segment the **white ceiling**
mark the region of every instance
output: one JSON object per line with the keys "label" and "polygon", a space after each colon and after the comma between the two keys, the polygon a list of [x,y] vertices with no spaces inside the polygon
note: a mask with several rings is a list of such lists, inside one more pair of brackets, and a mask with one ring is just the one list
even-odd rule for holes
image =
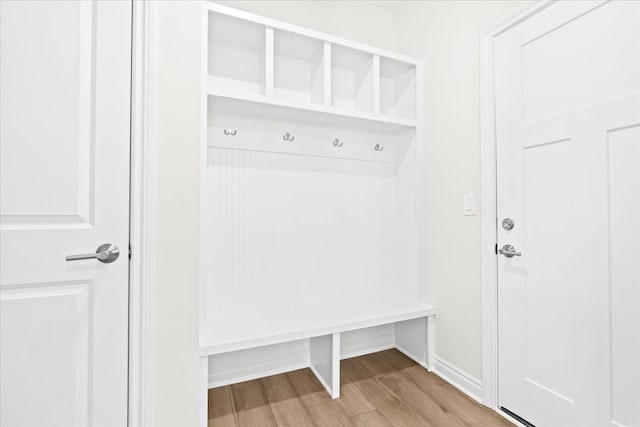
{"label": "white ceiling", "polygon": [[368,0],[364,0],[364,2],[387,9],[394,12],[404,5],[408,1],[402,0]]}
{"label": "white ceiling", "polygon": [[319,0],[322,1],[356,1],[360,3],[366,3],[364,4],[375,6],[387,10],[391,12],[395,12],[401,8],[405,4],[409,1],[407,0]]}

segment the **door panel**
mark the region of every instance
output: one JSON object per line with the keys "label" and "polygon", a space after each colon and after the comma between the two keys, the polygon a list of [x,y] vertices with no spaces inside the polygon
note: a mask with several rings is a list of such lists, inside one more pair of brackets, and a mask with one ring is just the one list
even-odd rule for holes
{"label": "door panel", "polygon": [[[523,244],[526,249],[526,274],[524,283],[526,304],[526,357],[537,362],[527,364],[525,373],[528,382],[545,389],[568,401],[574,400],[573,364],[574,350],[573,339],[573,325],[566,315],[566,308],[571,306],[575,297],[572,264],[567,262],[567,253],[572,248],[572,199],[565,196],[571,193],[572,180],[571,171],[572,143],[570,139],[523,147],[524,201],[525,226]],[[539,307],[544,307],[544,316],[540,316]]]}
{"label": "door panel", "polygon": [[[52,419],[57,425],[78,426],[89,425],[88,411],[90,350],[88,333],[89,317],[88,307],[90,283],[68,283],[64,282],[11,287],[3,290],[1,298],[2,310],[1,316],[2,352],[2,363],[8,368],[3,370],[3,399],[3,425],[50,425]],[[38,410],[20,414],[30,402],[39,402]],[[25,367],[22,369],[9,369],[12,367]],[[29,351],[15,351],[22,348]]]}
{"label": "door panel", "polygon": [[629,325],[640,325],[640,270],[638,266],[638,244],[640,240],[640,224],[637,219],[640,212],[640,199],[638,191],[630,193],[628,183],[640,183],[640,124],[607,132],[610,242],[609,256],[610,264],[611,326],[611,358],[612,362],[611,395],[611,420],[622,426],[640,426],[640,362],[640,346],[631,346],[627,343],[638,341],[637,328]]}
{"label": "door panel", "polygon": [[[0,371],[0,424],[14,426],[100,426],[127,425],[128,274],[129,168],[131,19],[131,2],[99,1],[0,1],[1,30],[0,93],[1,118],[0,283],[1,330]],[[95,252],[98,245],[111,242],[122,250],[119,260],[109,265],[93,260],[66,262],[67,255]]]}
{"label": "door panel", "polygon": [[528,122],[624,95],[637,89],[640,65],[629,61],[629,56],[637,55],[640,50],[639,28],[633,14],[620,13],[625,8],[623,4],[596,2],[576,2],[581,4],[568,8],[555,6],[532,20],[540,20],[522,42],[521,52],[522,56],[523,92],[522,96],[524,120]]}
{"label": "door panel", "polygon": [[640,296],[637,274],[628,266],[640,264],[640,252],[627,241],[634,232],[633,208],[637,209],[640,180],[631,165],[640,165],[637,128],[640,120],[640,19],[640,2],[556,2],[498,36],[494,46],[496,105],[498,219],[512,217],[517,225],[511,230],[498,229],[498,247],[511,243],[522,257],[498,257],[499,353],[499,404],[538,426],[638,426],[640,375],[639,369],[640,335],[632,325],[639,324]]}
{"label": "door panel", "polygon": [[[92,110],[94,99],[95,70],[93,66],[95,19],[93,2],[7,2],[3,4],[2,79],[5,83],[2,88],[3,139],[20,140],[19,144],[3,144],[1,208],[3,223],[25,227],[61,224],[86,225],[91,223],[93,168],[92,156],[94,149]],[[64,25],[59,25],[60,17],[64,17]]]}

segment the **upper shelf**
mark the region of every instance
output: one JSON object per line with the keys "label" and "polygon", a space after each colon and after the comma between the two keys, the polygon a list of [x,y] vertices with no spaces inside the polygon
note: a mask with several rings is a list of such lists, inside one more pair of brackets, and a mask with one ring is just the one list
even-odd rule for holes
{"label": "upper shelf", "polygon": [[417,113],[416,82],[419,77],[421,64],[416,60],[370,47],[212,3],[207,4],[207,41],[205,50],[208,58],[205,79],[208,93],[265,103],[358,118],[407,127],[415,126]]}

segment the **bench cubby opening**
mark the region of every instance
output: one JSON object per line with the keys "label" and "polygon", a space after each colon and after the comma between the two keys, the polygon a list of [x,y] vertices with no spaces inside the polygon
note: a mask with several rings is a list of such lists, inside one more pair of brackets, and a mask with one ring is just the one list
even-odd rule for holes
{"label": "bench cubby opening", "polygon": [[[224,343],[212,344],[201,349],[200,356],[206,366],[206,389],[218,387],[309,367],[332,398],[338,398],[340,394],[340,360],[391,348],[397,349],[425,368],[432,369],[432,333],[430,329],[433,321],[434,311],[433,307],[421,306],[410,314],[406,312],[385,318],[374,317],[351,319],[344,323],[336,324],[330,328],[318,329],[304,329],[309,326],[301,323],[286,330],[282,329],[267,339],[252,341],[242,341],[238,339]],[[346,350],[364,346],[365,350],[355,352]],[[263,318],[266,323],[279,323],[279,320]],[[247,336],[247,331],[237,331],[242,338]],[[356,324],[368,326],[352,329]],[[392,323],[393,318],[403,319]]]}

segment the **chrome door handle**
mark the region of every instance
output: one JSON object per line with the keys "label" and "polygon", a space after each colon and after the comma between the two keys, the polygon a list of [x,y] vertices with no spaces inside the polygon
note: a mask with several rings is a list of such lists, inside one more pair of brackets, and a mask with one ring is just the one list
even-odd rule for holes
{"label": "chrome door handle", "polygon": [[106,243],[101,245],[97,248],[95,253],[88,254],[70,255],[66,256],[66,261],[76,261],[81,260],[96,259],[103,263],[111,263],[117,260],[119,256],[120,252],[119,248],[115,245],[110,243]]}
{"label": "chrome door handle", "polygon": [[505,244],[498,252],[499,254],[503,255],[508,258],[511,258],[515,256],[521,256],[522,254],[521,252],[517,252],[513,246],[509,244]]}

